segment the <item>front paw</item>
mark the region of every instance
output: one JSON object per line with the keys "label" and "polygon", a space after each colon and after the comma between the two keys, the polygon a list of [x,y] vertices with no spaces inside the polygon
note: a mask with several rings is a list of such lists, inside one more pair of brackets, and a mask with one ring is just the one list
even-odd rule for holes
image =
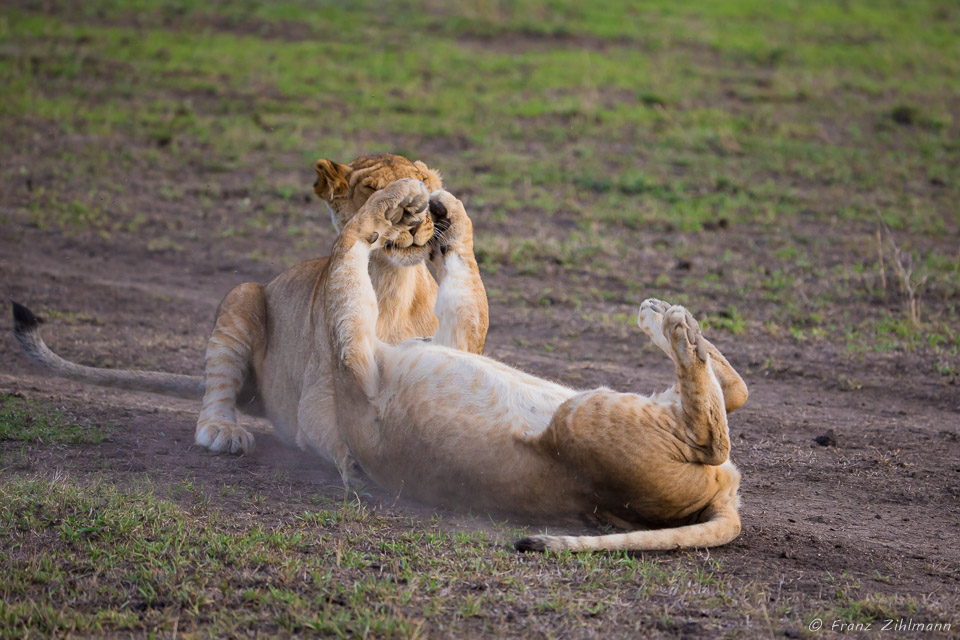
{"label": "front paw", "polygon": [[196,444],[218,453],[243,454],[250,454],[254,448],[254,438],[247,430],[235,423],[220,419],[212,418],[201,418],[198,422],[195,434],[195,440]]}
{"label": "front paw", "polygon": [[446,191],[439,190],[430,194],[429,209],[434,225],[434,235],[430,242],[431,250],[431,259],[435,259],[439,256],[445,255],[451,246],[455,246],[472,237],[472,224],[464,209],[462,202]]}
{"label": "front paw", "polygon": [[416,228],[425,219],[429,195],[429,191],[423,182],[408,178],[404,178],[396,181],[372,196],[363,209],[359,222],[362,226],[362,234],[366,241],[376,248],[395,240],[402,234]]}
{"label": "front paw", "polygon": [[427,207],[430,194],[428,189],[423,182],[410,178],[403,178],[392,183],[371,197],[371,203],[384,217],[387,221],[396,226],[409,227],[422,219]]}

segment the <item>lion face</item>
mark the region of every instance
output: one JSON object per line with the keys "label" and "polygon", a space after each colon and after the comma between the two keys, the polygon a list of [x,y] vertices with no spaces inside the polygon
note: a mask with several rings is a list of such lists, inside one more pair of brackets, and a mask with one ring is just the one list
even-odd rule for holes
{"label": "lion face", "polygon": [[[430,191],[441,189],[442,183],[439,173],[427,167],[422,161],[413,162],[403,157],[389,154],[375,156],[362,156],[345,165],[325,159],[317,160],[314,167],[318,175],[313,187],[318,196],[328,204],[334,226],[339,232],[366,202],[373,193],[402,178],[411,178],[425,182]],[[430,255],[428,244],[435,232],[432,217],[428,216],[412,233],[406,231],[394,242],[380,250],[396,266],[408,266],[422,262]]]}

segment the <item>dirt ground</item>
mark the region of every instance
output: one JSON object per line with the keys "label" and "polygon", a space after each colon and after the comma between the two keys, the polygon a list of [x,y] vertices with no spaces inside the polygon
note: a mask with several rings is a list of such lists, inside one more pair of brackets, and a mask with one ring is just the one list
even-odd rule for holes
{"label": "dirt ground", "polygon": [[[932,607],[927,613],[939,619],[960,601],[960,444],[958,437],[960,387],[953,380],[932,374],[918,354],[872,355],[860,362],[840,355],[826,343],[790,344],[754,335],[747,339],[715,331],[714,340],[746,378],[752,396],[746,407],[732,417],[733,458],[743,471],[743,534],[734,542],[710,553],[723,560],[724,572],[816,601],[841,577],[845,584],[857,583],[871,593],[912,596]],[[70,238],[18,224],[7,224],[0,239],[0,292],[37,309],[71,309],[77,313],[50,320],[43,329],[49,344],[66,358],[103,366],[137,366],[199,375],[205,339],[219,298],[237,282],[268,279],[277,266],[219,254],[217,240],[199,231],[198,247],[187,252],[145,252],[145,236],[120,244],[89,233]],[[58,471],[78,479],[99,473],[122,484],[143,473],[159,483],[175,484],[186,476],[209,487],[231,482],[257,488],[280,517],[298,505],[303,494],[323,491],[338,495],[337,475],[301,452],[282,447],[262,424],[255,425],[258,448],[251,457],[212,456],[192,444],[195,403],[93,388],[45,376],[21,355],[10,331],[0,352],[0,393],[47,399],[74,412],[121,426],[102,444],[49,448],[36,445],[14,473]],[[637,331],[595,326],[551,354],[519,347],[583,322],[575,312],[494,303],[487,353],[529,371],[581,387],[603,384],[622,390],[653,391],[667,382],[671,372],[667,362]],[[506,289],[516,274],[503,268],[484,278],[489,289]],[[423,516],[427,512],[380,497],[380,509]],[[250,242],[283,243],[283,236],[267,234]],[[720,243],[733,241],[723,229],[709,232]],[[151,220],[175,213],[158,208],[149,212]],[[331,242],[330,234],[318,239],[318,254]],[[836,444],[815,442],[832,430]],[[0,446],[9,451],[21,445],[9,443]]]}

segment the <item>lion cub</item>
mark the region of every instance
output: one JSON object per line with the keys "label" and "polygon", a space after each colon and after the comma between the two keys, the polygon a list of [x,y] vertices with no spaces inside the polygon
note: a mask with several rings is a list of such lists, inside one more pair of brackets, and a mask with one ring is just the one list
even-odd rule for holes
{"label": "lion cub", "polygon": [[[328,339],[333,367],[324,381],[332,386],[334,416],[349,449],[365,473],[384,488],[436,504],[460,506],[541,517],[583,513],[623,527],[669,527],[614,535],[575,537],[535,536],[517,542],[518,549],[664,549],[721,545],[735,538],[740,530],[737,468],[730,462],[727,414],[745,404],[747,387],[720,352],[704,338],[695,319],[686,309],[651,299],[641,305],[638,324],[674,363],[678,382],[666,392],[650,397],[604,389],[578,391],[529,375],[491,359],[459,349],[453,340],[386,342],[377,336],[378,298],[367,269],[373,252],[422,223],[427,202],[437,225],[446,228],[432,256],[440,283],[437,297],[438,337],[456,335],[458,327],[473,326],[487,311],[477,305],[482,288],[473,252],[472,227],[460,201],[445,191],[432,192],[421,182],[404,178],[374,195],[343,228],[332,252],[323,291],[325,327],[314,327],[315,340]],[[310,422],[318,418],[301,412],[300,420]]]}

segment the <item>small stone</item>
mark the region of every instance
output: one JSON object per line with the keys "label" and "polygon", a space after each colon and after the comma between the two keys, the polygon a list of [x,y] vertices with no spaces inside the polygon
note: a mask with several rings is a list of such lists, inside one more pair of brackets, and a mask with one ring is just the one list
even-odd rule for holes
{"label": "small stone", "polygon": [[835,432],[833,429],[829,429],[827,432],[814,438],[814,440],[818,445],[825,446],[837,446],[837,441]]}

